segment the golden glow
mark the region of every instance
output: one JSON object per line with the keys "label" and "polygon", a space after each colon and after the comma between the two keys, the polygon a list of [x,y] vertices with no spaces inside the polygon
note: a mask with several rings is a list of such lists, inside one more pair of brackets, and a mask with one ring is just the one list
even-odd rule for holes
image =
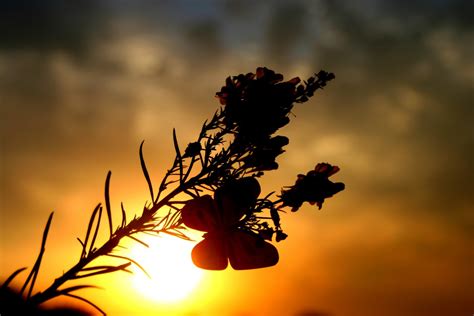
{"label": "golden glow", "polygon": [[130,256],[139,262],[152,278],[148,278],[143,272],[138,269],[134,269],[133,284],[140,294],[154,301],[165,303],[173,303],[184,299],[194,290],[201,280],[203,271],[192,264],[191,257],[191,251],[195,243],[170,236],[165,236],[158,238],[156,237],[152,239],[153,243],[148,243],[151,248],[146,248],[140,245],[136,245],[131,251]]}

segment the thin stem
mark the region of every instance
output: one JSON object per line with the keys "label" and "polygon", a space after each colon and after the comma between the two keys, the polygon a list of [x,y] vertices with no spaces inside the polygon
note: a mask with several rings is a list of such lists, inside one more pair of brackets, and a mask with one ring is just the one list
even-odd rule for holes
{"label": "thin stem", "polygon": [[[167,205],[170,200],[180,193],[192,186],[199,184],[200,180],[206,173],[202,170],[199,174],[193,177],[187,182],[183,183],[177,187],[160,201],[156,203],[140,217],[133,220],[127,225],[119,229],[99,248],[94,251],[90,252],[75,265],[54,281],[45,291],[37,293],[30,298],[31,302],[35,304],[40,304],[48,300],[57,296],[57,289],[66,282],[77,277],[78,273],[82,271],[87,265],[99,257],[104,256],[109,256],[118,257],[115,255],[111,255],[111,253],[115,247],[117,247],[121,239],[141,230],[143,226],[152,221],[154,215],[158,210]],[[175,229],[175,227],[165,227],[158,231],[165,233],[169,230]]]}
{"label": "thin stem", "polygon": [[[58,288],[68,281],[80,277],[79,273],[84,271],[85,267],[99,257],[106,256],[121,258],[134,263],[140,267],[138,263],[129,258],[113,255],[112,251],[118,246],[123,237],[128,237],[139,232],[167,233],[182,238],[190,239],[179,230],[182,224],[179,218],[180,210],[172,204],[172,200],[179,194],[205,184],[203,180],[223,164],[234,155],[228,150],[221,148],[217,158],[209,162],[206,167],[202,167],[199,173],[188,179],[195,161],[194,157],[184,174],[183,161],[179,148],[175,130],[173,130],[173,138],[176,154],[172,167],[167,172],[163,178],[157,193],[153,201],[153,188],[149,186],[153,202],[151,208],[145,207],[141,216],[134,219],[124,226],[123,220],[121,226],[113,233],[112,228],[112,218],[109,193],[111,172],[108,172],[105,185],[105,204],[108,220],[110,237],[103,245],[98,248],[93,247],[99,228],[102,211],[101,205],[94,213],[98,218],[89,251],[72,267],[61,276],[55,279],[53,283],[45,290],[34,295],[29,300],[34,304],[40,304],[59,295]],[[229,131],[218,126],[218,122],[222,113],[216,114],[210,124],[203,127],[203,131],[210,131],[214,129],[219,129],[207,143],[204,160],[210,159],[211,155],[222,142],[223,138]],[[153,229],[147,228],[156,220],[155,215],[163,206],[168,206],[176,210],[174,214],[166,216],[160,223],[155,225]],[[167,181],[171,175],[179,176],[179,185],[160,200],[161,195],[170,183],[177,181]],[[142,153],[142,146],[140,147],[140,155],[142,166],[146,178],[147,172]],[[200,135],[199,142],[208,134],[205,132]],[[89,224],[87,236],[91,233],[92,228]],[[152,184],[148,176],[147,183]],[[162,225],[159,229],[157,225]]]}

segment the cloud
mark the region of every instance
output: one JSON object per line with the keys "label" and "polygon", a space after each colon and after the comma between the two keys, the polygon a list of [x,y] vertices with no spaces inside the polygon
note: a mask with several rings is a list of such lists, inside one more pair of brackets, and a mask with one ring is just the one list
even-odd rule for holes
{"label": "cloud", "polygon": [[[3,98],[2,112],[7,119],[2,127],[10,163],[14,165],[15,155],[30,156],[49,151],[59,152],[92,137],[101,142],[117,135],[132,142],[136,133],[157,133],[160,125],[170,121],[175,114],[181,121],[190,120],[195,127],[217,107],[213,96],[227,75],[250,71],[260,65],[280,66],[282,72],[292,74],[298,69],[315,70],[324,67],[336,73],[337,79],[315,98],[324,98],[320,105],[296,108],[298,129],[320,136],[311,140],[295,136],[291,142],[300,146],[309,143],[315,154],[337,156],[326,139],[344,139],[339,149],[348,157],[344,167],[351,173],[350,183],[369,196],[375,194],[382,199],[403,196],[407,201],[442,214],[448,204],[451,211],[448,216],[462,216],[473,202],[470,192],[472,182],[467,175],[474,171],[469,159],[473,154],[473,126],[465,119],[472,116],[472,47],[465,44],[474,32],[467,12],[472,5],[464,1],[415,1],[410,3],[365,1],[355,4],[349,1],[320,2],[308,1],[272,1],[265,4],[235,1],[197,7],[185,2],[135,3],[121,2],[113,6],[106,2],[87,1],[79,6],[58,1],[41,2],[2,1],[0,60],[0,88]],[[191,130],[183,127],[185,135],[191,135]],[[54,140],[56,151],[48,146]]]}
{"label": "cloud", "polygon": [[[323,97],[325,102],[314,107],[310,105],[296,109],[298,129],[320,136],[310,140],[296,136],[291,140],[301,148],[309,142],[316,156],[338,156],[333,151],[345,152],[344,167],[351,175],[348,181],[367,196],[375,194],[382,200],[401,196],[415,205],[464,220],[466,211],[473,202],[470,192],[473,183],[468,176],[474,171],[469,159],[473,154],[473,126],[465,119],[472,116],[472,47],[465,44],[474,32],[467,13],[472,5],[464,1],[411,2],[407,3],[366,1],[355,4],[349,1],[322,2],[306,1],[257,3],[228,1],[218,5],[188,6],[186,2],[134,3],[121,2],[113,6],[106,2],[87,1],[79,6],[58,1],[38,2],[2,1],[0,60],[0,88],[3,98],[2,112],[7,119],[2,126],[9,164],[18,156],[37,156],[42,152],[60,152],[93,137],[98,143],[117,135],[133,143],[135,133],[157,133],[159,125],[178,117],[177,122],[188,120],[196,127],[218,105],[212,97],[227,75],[250,71],[261,64],[280,66],[282,72],[293,74],[297,69],[314,70],[324,67],[338,76],[316,99]],[[332,148],[327,139],[345,139]],[[185,137],[191,137],[191,129],[183,128]],[[55,142],[55,150],[47,145]],[[448,204],[451,212],[443,212]]]}
{"label": "cloud", "polygon": [[[347,183],[347,189],[328,203],[332,213],[326,213],[320,231],[327,235],[319,244],[329,246],[319,252],[320,258],[336,259],[339,264],[325,263],[338,279],[325,284],[337,296],[340,289],[349,297],[374,269],[382,279],[368,279],[369,290],[353,298],[366,298],[382,286],[394,281],[391,272],[410,271],[414,283],[418,272],[433,288],[433,298],[447,294],[439,288],[463,288],[465,250],[452,245],[463,245],[472,233],[472,186],[474,138],[472,101],[473,47],[468,44],[473,36],[472,1],[307,1],[212,1],[195,4],[189,1],[130,2],[86,1],[79,5],[60,1],[3,1],[0,5],[0,75],[2,158],[2,213],[2,223],[15,212],[24,222],[25,227],[36,227],[39,219],[52,208],[71,213],[90,207],[102,192],[103,176],[109,168],[125,174],[137,167],[136,150],[140,141],[146,138],[146,153],[156,177],[160,175],[171,147],[170,130],[176,126],[183,144],[191,140],[203,121],[214,112],[218,104],[214,98],[226,76],[253,71],[257,66],[266,65],[290,77],[297,75],[306,77],[322,68],[336,73],[336,78],[309,103],[295,108],[292,125],[281,131],[291,139],[288,151],[278,160],[282,168],[267,183],[277,190],[280,184],[291,184],[296,174],[306,172],[319,160],[338,164],[342,169],[336,178]],[[443,267],[460,270],[442,280],[435,280],[437,252]],[[396,301],[397,291],[411,293],[413,283],[406,282],[390,293],[391,304]],[[325,292],[312,283],[306,295]],[[423,274],[425,265],[415,260],[428,261],[430,270]],[[427,299],[427,295],[410,303],[412,307]],[[460,293],[458,299],[446,296],[455,303],[467,298]],[[21,240],[23,232],[17,229],[15,240]],[[356,238],[370,231],[366,239]],[[314,261],[315,249],[308,258]]]}
{"label": "cloud", "polygon": [[93,47],[94,43],[106,35],[106,20],[102,10],[102,5],[95,1],[84,1],[79,4],[52,0],[46,3],[42,1],[21,1],[2,1],[1,8],[0,34],[3,40],[0,46],[0,51],[8,51],[23,52],[34,51],[47,54],[52,51],[64,51],[70,53],[79,59],[84,58]]}
{"label": "cloud", "polygon": [[274,7],[270,18],[267,24],[265,39],[266,39],[265,54],[267,58],[280,65],[291,63],[293,58],[298,49],[308,35],[309,30],[308,28],[306,8],[300,2],[288,2]]}
{"label": "cloud", "polygon": [[[472,116],[472,94],[469,87],[469,79],[473,64],[467,59],[473,49],[465,45],[466,39],[473,34],[472,25],[467,24],[462,9],[465,2],[450,3],[442,2],[428,7],[425,2],[403,5],[388,3],[371,6],[372,2],[354,5],[347,2],[332,2],[323,4],[322,29],[331,30],[334,40],[326,42],[322,41],[316,44],[317,54],[315,64],[324,65],[336,73],[337,80],[331,87],[321,126],[318,131],[330,133],[338,132],[351,135],[353,144],[359,144],[358,150],[368,154],[367,166],[372,170],[359,170],[377,176],[367,189],[372,190],[379,188],[394,195],[415,193],[411,200],[420,198],[420,203],[430,205],[431,209],[443,211],[446,205],[450,205],[452,210],[447,216],[453,216],[454,210],[462,210],[474,202],[468,192],[473,183],[466,176],[474,171],[465,158],[473,155],[473,127],[462,118]],[[462,16],[458,22],[452,22],[458,14]],[[398,184],[390,189],[391,183]]]}

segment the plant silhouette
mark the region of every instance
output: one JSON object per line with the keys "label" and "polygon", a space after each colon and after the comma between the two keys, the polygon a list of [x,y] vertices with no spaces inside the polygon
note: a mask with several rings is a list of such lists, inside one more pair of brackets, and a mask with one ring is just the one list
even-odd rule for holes
{"label": "plant silhouette", "polygon": [[[335,77],[332,73],[321,71],[303,82],[297,77],[283,82],[283,76],[262,66],[254,73],[242,74],[226,78],[225,85],[216,95],[222,105],[209,120],[204,122],[196,140],[190,143],[182,151],[175,129],[173,135],[175,157],[171,166],[157,187],[149,174],[143,152],[143,141],[139,149],[141,167],[149,189],[150,201],[145,203],[141,215],[128,220],[126,211],[122,205],[119,225],[113,221],[109,190],[111,175],[109,170],[105,181],[104,204],[99,203],[92,212],[84,238],[78,240],[82,248],[78,261],[43,290],[33,293],[37,276],[39,272],[53,213],[49,217],[44,231],[39,254],[35,263],[18,293],[9,288],[11,281],[27,268],[17,269],[1,286],[0,299],[0,311],[4,316],[10,313],[47,314],[39,307],[42,303],[61,296],[68,296],[82,301],[92,306],[105,315],[101,308],[89,300],[76,294],[78,290],[94,286],[90,285],[66,286],[68,281],[121,271],[129,272],[128,267],[133,264],[144,270],[136,260],[119,254],[118,246],[126,238],[147,246],[140,238],[145,233],[156,235],[167,234],[187,240],[187,228],[205,232],[203,240],[195,246],[192,252],[192,260],[200,269],[223,270],[229,265],[236,270],[264,268],[277,264],[279,259],[277,249],[270,241],[283,241],[287,236],[280,223],[280,212],[289,207],[293,211],[297,211],[305,201],[321,208],[325,199],[344,189],[344,183],[334,183],[328,179],[340,169],[327,163],[320,163],[305,175],[299,174],[294,185],[285,187],[280,194],[270,193],[262,196],[258,179],[267,171],[277,169],[277,157],[284,152],[283,148],[289,141],[287,137],[275,134],[280,128],[288,124],[293,105],[305,102]],[[109,257],[116,260],[117,264],[95,265],[96,258]],[[100,244],[97,235],[102,228],[108,230],[108,238]],[[183,194],[189,198],[183,201]]]}

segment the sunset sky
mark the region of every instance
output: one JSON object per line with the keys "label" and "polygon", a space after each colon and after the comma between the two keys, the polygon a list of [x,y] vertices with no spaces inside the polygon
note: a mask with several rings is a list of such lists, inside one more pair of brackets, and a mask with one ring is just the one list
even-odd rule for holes
{"label": "sunset sky", "polygon": [[[307,204],[297,213],[282,214],[282,225],[289,238],[277,244],[281,261],[274,268],[246,271],[203,272],[195,288],[180,301],[166,303],[137,290],[135,276],[121,273],[88,281],[106,288],[82,292],[111,315],[179,315],[210,316],[423,315],[470,315],[474,313],[474,163],[474,113],[473,109],[474,55],[473,1],[312,1],[236,1],[145,1],[30,1],[6,0],[0,3],[0,283],[17,268],[33,265],[49,212],[55,211],[37,290],[44,288],[77,260],[81,248],[75,237],[83,237],[92,208],[103,199],[103,186],[107,172],[112,169],[111,198],[118,219],[122,201],[131,215],[140,212],[149,194],[141,172],[138,151],[141,140],[145,140],[144,151],[152,179],[158,183],[173,159],[172,127],[176,128],[182,146],[195,139],[203,123],[220,105],[214,96],[229,75],[251,72],[263,65],[285,75],[286,80],[299,75],[303,80],[321,69],[335,73],[336,79],[307,103],[295,107],[291,123],[280,131],[291,139],[285,154],[277,158],[280,168],[261,179],[263,193],[280,190],[282,186],[293,184],[298,173],[305,173],[319,162],[328,162],[342,168],[333,178],[346,184],[346,190],[327,200],[321,212]],[[27,276],[22,273],[16,285]],[[146,263],[153,269],[153,258]]]}

